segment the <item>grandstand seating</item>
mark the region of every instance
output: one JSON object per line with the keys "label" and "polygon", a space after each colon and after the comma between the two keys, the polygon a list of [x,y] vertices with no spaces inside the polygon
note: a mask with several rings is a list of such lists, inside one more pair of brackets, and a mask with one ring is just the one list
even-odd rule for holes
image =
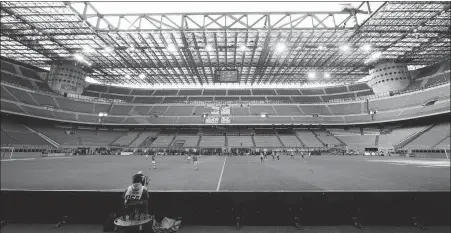
{"label": "grandstand seating", "polygon": [[450,144],[451,137],[450,139],[450,137],[446,137],[448,138],[445,138],[438,144],[433,147],[436,149],[449,149],[450,147],[451,142]]}
{"label": "grandstand seating", "polygon": [[314,133],[313,132],[309,130],[299,129],[295,129],[295,131],[298,136],[303,143],[308,147],[323,147],[323,144],[316,138]]}
{"label": "grandstand seating", "polygon": [[278,136],[259,136],[255,135],[254,138],[254,142],[255,140],[256,147],[282,147],[282,146],[277,137]]}
{"label": "grandstand seating", "polygon": [[145,131],[139,134],[139,135],[130,145],[130,147],[138,147],[143,143],[150,137],[156,137],[157,133],[158,135],[158,130],[154,130],[156,131]]}
{"label": "grandstand seating", "polygon": [[225,136],[213,136],[203,135],[201,139],[200,144],[201,147],[214,148],[221,148],[225,146]]}
{"label": "grandstand seating", "polygon": [[390,133],[386,134],[381,134],[379,137],[379,141],[378,146],[379,148],[388,149],[393,149],[396,144],[400,142],[404,139],[414,134],[419,132],[424,129],[425,129],[425,126],[413,126],[411,127],[407,127],[397,128],[393,129]]}
{"label": "grandstand seating", "polygon": [[279,137],[285,147],[302,147],[303,145],[298,139],[296,136],[292,135],[279,135]]}
{"label": "grandstand seating", "polygon": [[328,109],[325,105],[300,105],[301,110],[306,114],[312,114],[327,115],[331,115],[330,111]]}
{"label": "grandstand seating", "polygon": [[443,124],[439,124],[424,132],[418,137],[413,140],[405,146],[402,148],[409,149],[430,149],[444,139],[449,137],[450,135],[450,125],[449,123],[445,123]]}
{"label": "grandstand seating", "polygon": [[363,103],[361,102],[350,102],[352,103],[338,104],[334,104],[328,105],[329,108],[331,112],[335,115],[341,115],[358,114],[363,113]]}
{"label": "grandstand seating", "polygon": [[349,149],[353,149],[362,150],[365,148],[376,148],[376,143],[375,145],[376,139],[376,135],[342,135],[338,136],[335,136],[342,141],[347,145]]}
{"label": "grandstand seating", "polygon": [[294,105],[275,105],[273,106],[277,114],[277,115],[282,116],[293,116],[300,115],[302,114],[300,109],[298,106]]}
{"label": "grandstand seating", "polygon": [[196,136],[180,135],[176,137],[175,141],[184,141],[184,147],[197,147],[198,139],[199,141],[199,136]]}
{"label": "grandstand seating", "polygon": [[150,146],[154,148],[157,147],[168,147],[172,141],[174,137],[173,135],[172,135],[167,136],[161,135],[156,138],[156,139]]}
{"label": "grandstand seating", "polygon": [[338,146],[343,144],[339,141],[338,141],[336,137],[328,133],[327,131],[323,130],[313,130],[317,136],[318,139],[325,144],[326,144],[329,146]]}
{"label": "grandstand seating", "polygon": [[251,136],[227,136],[228,144],[229,147],[254,147]]}
{"label": "grandstand seating", "polygon": [[130,131],[128,132],[127,132],[112,143],[112,145],[127,146],[131,144],[138,136],[140,132],[134,131]]}
{"label": "grandstand seating", "polygon": [[16,123],[11,121],[7,119],[2,119],[1,126],[2,137],[1,144],[3,146],[31,145],[40,145],[47,146],[51,145],[46,141],[37,134],[29,130],[22,124]]}

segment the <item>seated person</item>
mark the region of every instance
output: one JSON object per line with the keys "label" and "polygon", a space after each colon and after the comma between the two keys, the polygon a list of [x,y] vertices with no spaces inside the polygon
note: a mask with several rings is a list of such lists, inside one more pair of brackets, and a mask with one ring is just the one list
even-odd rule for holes
{"label": "seated person", "polygon": [[127,188],[123,194],[124,202],[124,208],[126,211],[131,209],[129,208],[137,205],[139,209],[141,214],[143,214],[147,215],[148,211],[148,203],[149,195],[147,189],[143,184],[145,181],[144,176],[141,171],[137,173],[137,174],[133,176],[133,183]]}

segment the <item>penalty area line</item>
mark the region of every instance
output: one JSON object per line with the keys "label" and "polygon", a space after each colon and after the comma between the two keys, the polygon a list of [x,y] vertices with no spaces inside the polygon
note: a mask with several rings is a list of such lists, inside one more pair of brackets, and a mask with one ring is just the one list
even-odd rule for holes
{"label": "penalty area line", "polygon": [[218,183],[216,191],[219,191],[221,182],[222,180],[222,178],[224,170],[227,157],[227,155],[224,160],[223,166],[222,169]]}

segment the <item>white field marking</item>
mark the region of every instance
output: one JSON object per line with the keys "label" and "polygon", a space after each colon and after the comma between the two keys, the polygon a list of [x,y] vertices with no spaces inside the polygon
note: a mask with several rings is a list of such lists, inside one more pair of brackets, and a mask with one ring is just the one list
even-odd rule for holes
{"label": "white field marking", "polygon": [[367,160],[365,161],[372,162],[387,163],[391,164],[400,165],[406,165],[425,166],[444,167],[450,167],[450,161],[448,160]]}
{"label": "white field marking", "polygon": [[222,178],[224,169],[225,168],[225,164],[226,162],[227,156],[226,156],[224,161],[222,169],[218,183],[216,191],[219,191]]}
{"label": "white field marking", "polygon": [[0,160],[1,162],[16,161],[25,161],[34,160],[37,158],[26,158],[22,159],[10,159]]}

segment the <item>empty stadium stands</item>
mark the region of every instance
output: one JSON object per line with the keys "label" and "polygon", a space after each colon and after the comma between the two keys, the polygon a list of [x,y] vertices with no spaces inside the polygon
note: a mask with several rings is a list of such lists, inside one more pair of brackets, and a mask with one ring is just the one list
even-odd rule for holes
{"label": "empty stadium stands", "polygon": [[444,124],[440,124],[436,125],[423,133],[402,148],[406,149],[430,149],[444,140],[444,139],[449,138],[450,134],[450,124],[448,123],[442,123]]}
{"label": "empty stadium stands", "polygon": [[258,147],[274,147],[278,148],[283,146],[282,145],[279,141],[278,137],[276,136],[262,136],[254,135],[254,140],[257,148]]}
{"label": "empty stadium stands", "polygon": [[29,130],[22,124],[11,121],[6,119],[2,119],[1,126],[1,146],[11,146],[18,147],[27,145],[28,146],[50,146],[52,145],[37,134]]}
{"label": "empty stadium stands", "polygon": [[113,145],[124,146],[128,146],[137,138],[140,133],[141,132],[132,131],[128,131],[130,132],[125,132],[125,134],[121,136],[116,140],[111,144]]}
{"label": "empty stadium stands", "polygon": [[237,148],[242,147],[254,147],[251,136],[227,136],[228,144],[229,147],[233,147]]}
{"label": "empty stadium stands", "polygon": [[415,126],[411,127],[407,127],[397,128],[393,129],[390,133],[385,134],[381,134],[379,137],[379,141],[378,146],[379,148],[388,149],[393,149],[395,145],[402,141],[404,139],[414,134],[419,132],[425,128],[425,126]]}
{"label": "empty stadium stands", "polygon": [[209,148],[223,148],[225,145],[225,136],[213,136],[203,135],[200,142],[200,147]]}
{"label": "empty stadium stands", "polygon": [[324,146],[322,142],[319,140],[318,139],[312,131],[303,129],[295,129],[295,132],[299,138],[306,147],[322,147]]}

